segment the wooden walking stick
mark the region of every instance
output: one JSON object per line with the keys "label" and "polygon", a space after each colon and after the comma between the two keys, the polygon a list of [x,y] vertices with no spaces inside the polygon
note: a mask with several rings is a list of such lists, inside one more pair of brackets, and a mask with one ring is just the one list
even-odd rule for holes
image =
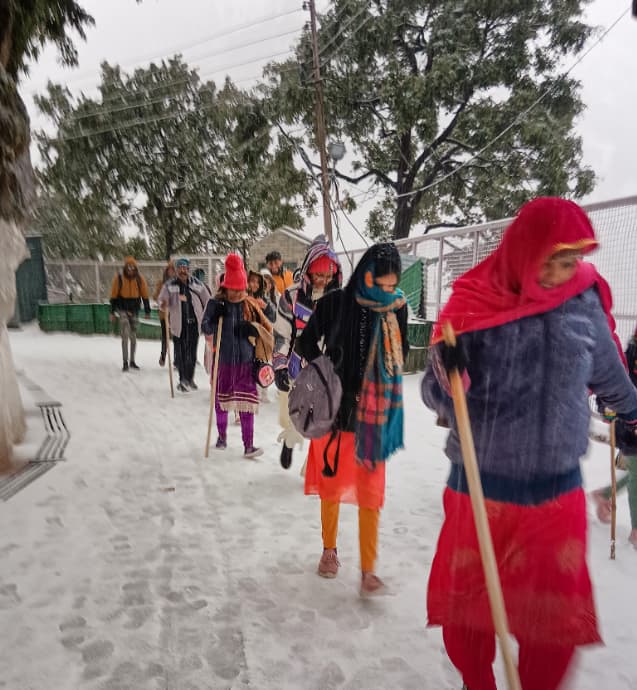
{"label": "wooden walking stick", "polygon": [[217,327],[217,335],[214,353],[213,351],[214,360],[212,382],[211,386],[210,403],[208,423],[206,443],[204,456],[208,459],[210,445],[212,425],[216,399],[217,380],[220,355],[220,347],[223,322],[223,315],[219,319]]}
{"label": "wooden walking stick", "polygon": [[166,349],[169,379],[170,386],[171,398],[174,398],[174,388],[173,379],[171,358],[170,351],[170,318],[168,308],[165,313],[166,334],[165,339],[165,345]]}
{"label": "wooden walking stick", "polygon": [[[461,376],[456,367],[449,372],[449,378],[463,457],[464,467],[468,485],[483,567],[494,626],[500,644],[509,690],[521,690],[521,686],[518,671],[514,661],[511,649],[507,618],[504,601],[491,534],[489,527],[483,491],[481,483],[464,388]],[[442,328],[444,341],[448,347],[456,347],[455,333],[450,323],[445,323]]]}
{"label": "wooden walking stick", "polygon": [[616,440],[616,421],[614,418],[610,424],[610,447],[611,469],[611,526],[610,549],[610,559],[615,560],[616,534],[617,501],[616,466],[615,468]]}

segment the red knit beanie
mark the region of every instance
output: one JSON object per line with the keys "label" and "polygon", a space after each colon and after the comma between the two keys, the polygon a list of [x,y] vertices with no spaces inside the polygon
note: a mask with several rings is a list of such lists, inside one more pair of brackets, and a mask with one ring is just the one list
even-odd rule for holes
{"label": "red knit beanie", "polygon": [[335,262],[326,254],[324,254],[316,258],[309,266],[307,270],[307,274],[320,273],[327,273],[334,274],[337,267]]}
{"label": "red knit beanie", "polygon": [[226,257],[225,264],[225,273],[222,285],[225,288],[236,290],[247,290],[247,277],[241,256],[237,254],[230,254]]}

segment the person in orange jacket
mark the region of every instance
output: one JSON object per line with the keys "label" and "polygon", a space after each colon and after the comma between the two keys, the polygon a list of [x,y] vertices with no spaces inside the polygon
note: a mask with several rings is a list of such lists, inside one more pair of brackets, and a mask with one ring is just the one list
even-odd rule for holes
{"label": "person in orange jacket", "polygon": [[271,274],[275,286],[278,293],[282,295],[284,293],[285,289],[293,285],[294,281],[293,273],[289,270],[284,268],[281,253],[275,250],[268,253],[265,258],[266,264]]}
{"label": "person in orange jacket", "polygon": [[[146,318],[150,316],[150,308],[148,287],[144,278],[139,272],[137,262],[132,256],[128,256],[125,260],[122,273],[117,273],[113,280],[111,292],[111,320],[114,321],[117,315],[119,316],[122,347],[123,366],[121,370],[125,372],[131,369],[140,369],[135,361],[136,337],[140,305],[143,301]],[[129,354],[129,342],[130,344],[130,357]]]}

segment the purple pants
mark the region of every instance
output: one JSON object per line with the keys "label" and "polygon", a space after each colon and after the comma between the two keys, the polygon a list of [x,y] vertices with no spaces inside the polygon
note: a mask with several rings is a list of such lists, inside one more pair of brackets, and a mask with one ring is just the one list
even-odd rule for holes
{"label": "purple pants", "polygon": [[[251,412],[239,412],[243,444],[245,449],[249,449],[253,448],[254,423],[254,414]],[[215,406],[218,435],[225,441],[227,437],[228,413],[220,408],[216,401]]]}

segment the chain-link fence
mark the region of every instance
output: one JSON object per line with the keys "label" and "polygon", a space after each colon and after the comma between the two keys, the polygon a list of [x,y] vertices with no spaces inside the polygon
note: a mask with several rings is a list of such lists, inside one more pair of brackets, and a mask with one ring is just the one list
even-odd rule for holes
{"label": "chain-link fence", "polygon": [[[435,320],[441,308],[449,297],[453,281],[491,253],[499,244],[503,232],[513,219],[508,218],[488,223],[457,229],[436,232],[425,236],[396,241],[400,253],[421,259],[423,275],[422,286],[421,315],[428,320]],[[624,344],[632,334],[637,322],[637,195],[620,199],[584,206],[594,226],[601,247],[592,254],[590,259],[610,284],[614,299],[613,313],[617,322],[617,332]],[[364,248],[341,254],[345,274],[349,274],[364,252]]]}
{"label": "chain-link fence", "polygon": [[[49,260],[45,261],[48,299],[50,303],[74,302],[79,303],[97,303],[106,302],[110,299],[112,283],[117,273],[123,271],[123,262],[103,262],[88,260]],[[223,270],[224,255],[205,255],[203,256],[189,256],[191,275],[199,268],[203,273],[203,280],[214,291],[217,277]],[[148,283],[149,290],[151,297],[157,284],[161,281],[166,265],[166,261],[138,261],[139,270]]]}

